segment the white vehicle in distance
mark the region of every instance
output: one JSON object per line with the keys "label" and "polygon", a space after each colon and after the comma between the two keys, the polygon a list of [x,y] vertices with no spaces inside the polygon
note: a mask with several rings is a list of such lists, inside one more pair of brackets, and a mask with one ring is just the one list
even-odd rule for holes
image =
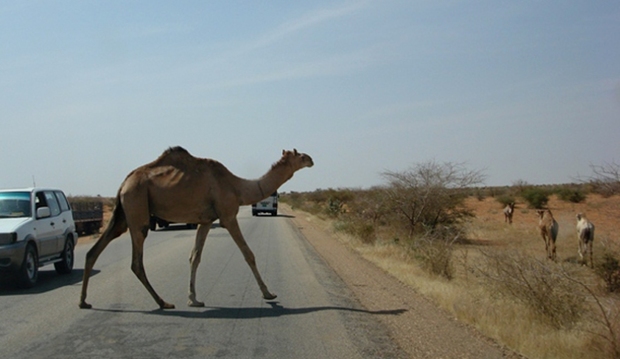
{"label": "white vehicle in distance", "polygon": [[256,216],[260,213],[270,213],[273,217],[277,215],[278,204],[278,200],[279,196],[277,192],[275,192],[268,197],[258,202],[259,203],[252,204],[252,216]]}
{"label": "white vehicle in distance", "polygon": [[15,277],[18,286],[22,288],[30,288],[36,284],[38,276],[38,267],[53,263],[57,272],[62,275],[71,273],[74,263],[74,248],[77,242],[78,236],[76,231],[71,208],[64,193],[56,189],[28,188],[15,190],[0,190],[0,275],[8,274]]}

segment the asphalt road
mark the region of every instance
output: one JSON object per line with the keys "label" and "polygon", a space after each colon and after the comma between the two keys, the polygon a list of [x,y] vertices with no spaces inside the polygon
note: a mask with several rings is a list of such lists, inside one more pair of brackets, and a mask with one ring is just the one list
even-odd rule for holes
{"label": "asphalt road", "polygon": [[256,256],[258,267],[269,289],[278,295],[277,300],[265,301],[243,257],[225,229],[215,226],[209,234],[197,276],[197,299],[205,302],[205,308],[191,308],[186,305],[189,279],[189,253],[193,244],[195,231],[177,227],[149,233],[145,247],[145,268],[151,284],[165,300],[176,305],[174,310],[161,311],[146,290],[130,270],[131,248],[128,233],[114,240],[98,259],[89,286],[87,302],[93,305],[93,310],[78,309],[85,253],[93,242],[78,245],[76,249],[76,265],[71,276],[57,276],[52,265],[41,268],[38,286],[29,290],[17,290],[4,280],[0,282],[0,356],[14,358],[199,358],[211,357],[240,358],[403,358],[407,355],[395,345],[377,317],[402,314],[399,310],[364,310],[346,286],[318,256],[286,216],[270,217],[251,217],[250,207],[242,207],[239,217],[240,225],[248,243]]}

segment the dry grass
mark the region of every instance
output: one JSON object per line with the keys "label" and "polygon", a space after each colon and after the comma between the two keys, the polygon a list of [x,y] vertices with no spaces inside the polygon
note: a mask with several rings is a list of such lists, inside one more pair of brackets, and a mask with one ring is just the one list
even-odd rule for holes
{"label": "dry grass", "polygon": [[[533,358],[619,358],[618,345],[620,341],[620,295],[606,292],[604,282],[591,269],[577,265],[577,244],[575,213],[586,213],[596,226],[595,261],[600,260],[604,251],[620,248],[620,239],[615,232],[620,220],[620,198],[616,196],[608,198],[590,195],[585,202],[576,204],[559,201],[552,196],[548,204],[561,227],[557,242],[558,252],[558,263],[546,261],[543,241],[536,228],[537,218],[534,211],[517,204],[513,225],[504,224],[501,205],[491,197],[481,201],[472,197],[467,203],[475,212],[476,218],[466,226],[467,240],[456,244],[453,252],[454,274],[452,280],[430,274],[420,266],[413,253],[394,241],[397,235],[388,233],[376,233],[378,240],[373,243],[365,243],[344,232],[334,231],[334,235],[358,251],[364,257],[434,301],[460,320],[471,324],[490,337],[494,338],[526,356]],[[514,276],[516,271],[539,287],[532,297],[509,295],[511,290],[518,290],[522,282],[514,281],[513,288],[507,288],[497,270],[508,263],[514,263],[503,275]],[[494,273],[494,280],[485,277],[484,273]],[[557,301],[551,306],[546,305],[545,299]],[[326,228],[332,226],[328,219],[324,219]]]}

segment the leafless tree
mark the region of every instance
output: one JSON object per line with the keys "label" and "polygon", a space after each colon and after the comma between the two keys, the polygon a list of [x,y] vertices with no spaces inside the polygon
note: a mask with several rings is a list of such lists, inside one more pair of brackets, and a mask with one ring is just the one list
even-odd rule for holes
{"label": "leafless tree", "polygon": [[595,190],[603,195],[608,196],[620,193],[620,164],[614,162],[610,163],[605,163],[601,165],[589,165],[593,173],[589,180]]}
{"label": "leafless tree", "polygon": [[434,233],[438,231],[453,228],[472,213],[462,205],[468,194],[468,189],[483,182],[484,177],[481,171],[469,170],[461,163],[438,163],[434,161],[418,164],[405,171],[398,172],[387,171],[381,174],[388,182],[386,189],[386,196],[392,211],[397,217],[401,218],[408,230],[410,237],[417,233]]}

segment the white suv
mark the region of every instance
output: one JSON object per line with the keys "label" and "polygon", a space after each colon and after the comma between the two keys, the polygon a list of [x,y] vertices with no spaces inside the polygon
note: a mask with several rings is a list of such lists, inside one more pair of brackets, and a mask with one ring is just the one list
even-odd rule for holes
{"label": "white suv", "polygon": [[74,262],[74,250],[78,237],[72,215],[71,208],[63,192],[56,189],[28,188],[19,190],[0,190],[0,272],[14,275],[18,285],[23,288],[29,288],[35,285],[38,277],[38,267],[48,264],[54,263],[56,271],[60,274],[67,274],[72,271]]}

